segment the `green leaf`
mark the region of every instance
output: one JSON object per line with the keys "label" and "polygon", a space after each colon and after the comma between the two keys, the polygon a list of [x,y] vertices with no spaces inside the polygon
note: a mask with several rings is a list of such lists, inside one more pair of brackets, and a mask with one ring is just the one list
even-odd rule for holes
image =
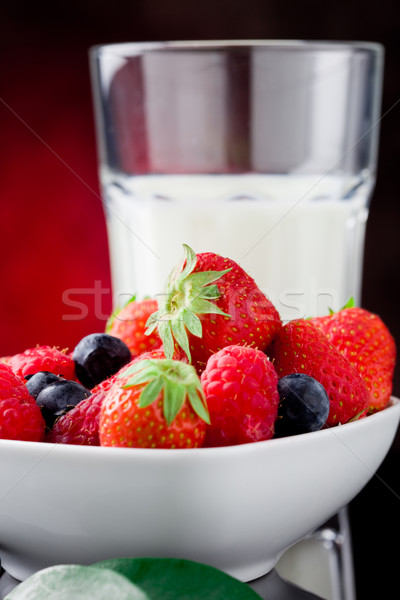
{"label": "green leaf", "polygon": [[343,306],[342,311],[343,309],[352,308],[356,306],[356,305],[355,301],[353,297],[350,297],[346,304]]}
{"label": "green leaf", "polygon": [[172,359],[174,352],[174,342],[171,330],[171,321],[161,321],[158,328],[159,334],[163,343],[164,353],[167,359]]}
{"label": "green leaf", "polygon": [[182,407],[185,400],[186,394],[186,387],[182,384],[177,383],[166,379],[164,383],[164,391],[163,410],[165,419],[168,425],[172,423],[179,411]]}
{"label": "green leaf", "polygon": [[180,273],[177,278],[177,283],[178,283],[190,275],[196,265],[197,259],[195,252],[187,245],[183,244],[185,255],[183,260],[183,264],[186,259],[186,264],[184,268]]}
{"label": "green leaf", "polygon": [[194,300],[192,304],[192,311],[197,314],[217,314],[225,316],[230,317],[230,315],[224,312],[215,304],[207,300],[199,298]]}
{"label": "green leaf", "polygon": [[[349,308],[352,308],[356,306],[355,301],[353,297],[350,297],[346,304],[339,310],[339,312],[342,310]],[[331,315],[336,314],[336,311],[332,310],[334,309],[329,308],[329,314]]]}
{"label": "green leaf", "polygon": [[[159,376],[159,372],[157,366],[149,364],[148,366],[143,365],[142,369],[136,371],[129,380],[125,383],[123,387],[127,388],[131,387],[135,385],[139,385],[150,382]],[[124,376],[131,374],[127,371],[121,374],[121,377],[126,377]],[[140,366],[143,361],[139,361],[136,365]]]}
{"label": "green leaf", "polygon": [[139,407],[144,408],[148,406],[154,402],[158,397],[163,388],[164,384],[163,378],[159,376],[159,377],[148,383],[141,393],[139,399]]}
{"label": "green leaf", "polygon": [[189,401],[193,409],[198,416],[208,424],[210,424],[210,417],[205,399],[203,395],[200,396],[198,390],[191,388],[188,391]]}
{"label": "green leaf", "polygon": [[189,342],[184,322],[180,318],[175,320],[171,321],[171,327],[172,333],[179,346],[183,349],[187,356],[189,361],[191,360],[191,356],[189,346]]}
{"label": "green leaf", "polygon": [[109,600],[113,598],[120,600],[152,600],[151,596],[141,589],[128,577],[114,568],[108,568],[104,565],[100,566],[56,565],[39,571],[34,574],[18,585],[6,596],[5,600]]}
{"label": "green leaf", "polygon": [[231,270],[231,268],[221,271],[200,271],[190,274],[186,279],[186,283],[194,287],[198,288],[206,286],[211,283],[216,281]]}
{"label": "green leaf", "polygon": [[182,310],[181,314],[184,325],[186,326],[190,333],[198,337],[202,337],[202,324],[199,318],[191,311],[186,308]]}
{"label": "green leaf", "polygon": [[156,311],[149,316],[145,325],[146,329],[145,333],[146,335],[150,335],[158,325],[160,316],[160,311]]}
{"label": "green leaf", "polygon": [[199,298],[208,299],[212,299],[216,300],[216,299],[220,298],[221,294],[220,293],[217,285],[212,285],[205,287],[197,297]]}
{"label": "green leaf", "polygon": [[111,569],[122,575],[133,582],[153,600],[261,600],[261,597],[246,584],[238,580],[216,568],[192,561],[172,558],[122,558],[103,561],[96,564],[97,568]]}
{"label": "green leaf", "polygon": [[120,373],[116,376],[119,378],[123,378],[127,375],[131,375],[143,370],[145,368],[151,364],[151,359],[144,359],[146,360],[141,360],[137,362],[136,362],[125,369],[124,369],[123,373]]}

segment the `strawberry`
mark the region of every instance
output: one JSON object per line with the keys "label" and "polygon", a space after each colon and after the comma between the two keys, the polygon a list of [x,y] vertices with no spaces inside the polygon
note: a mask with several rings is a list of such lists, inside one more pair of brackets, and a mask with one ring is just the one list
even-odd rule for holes
{"label": "strawberry", "polygon": [[189,448],[201,446],[205,436],[206,422],[210,421],[200,381],[193,366],[182,362],[169,359],[144,359],[136,362],[121,373],[106,395],[101,408],[100,417],[100,445],[107,446],[153,448]]}
{"label": "strawberry", "polygon": [[224,348],[211,356],[208,361],[205,369],[201,375],[201,380],[210,414],[211,425],[207,429],[205,445],[210,446],[232,445],[271,439],[274,434],[274,425],[278,412],[279,396],[277,387],[278,383],[278,377],[273,365],[263,352],[254,348],[237,345],[232,345]]}
{"label": "strawberry", "polygon": [[35,401],[30,395],[23,380],[15,374],[7,364],[0,363],[0,438],[27,441],[42,441],[44,437],[45,427],[45,423],[40,410]]}
{"label": "strawberry", "polygon": [[69,380],[75,380],[75,366],[71,356],[67,354],[67,350],[59,350],[57,347],[43,346],[38,346],[27,349],[23,352],[10,357],[8,362],[15,374],[22,378],[36,373],[40,371],[48,371]]}
{"label": "strawberry", "polygon": [[162,348],[150,352],[144,353],[134,358],[128,365],[124,365],[117,373],[99,383],[91,390],[91,394],[88,398],[83,400],[76,406],[56,421],[52,429],[46,434],[45,442],[81,445],[100,445],[99,432],[100,410],[104,399],[108,391],[114,384],[120,375],[124,373],[128,367],[135,364],[141,360],[153,358],[165,358]]}
{"label": "strawberry", "polygon": [[106,328],[106,333],[119,338],[127,345],[131,352],[132,356],[136,356],[144,352],[151,350],[160,346],[162,342],[156,333],[150,336],[145,335],[146,323],[151,314],[157,310],[158,304],[155,299],[148,298],[137,302],[134,295],[123,308],[113,313],[107,323]]}
{"label": "strawberry", "polygon": [[175,342],[183,349],[189,359],[199,372],[203,370],[208,359],[212,354],[229,345],[246,345],[265,350],[281,327],[281,321],[278,313],[273,305],[259,289],[254,281],[237,263],[232,260],[210,252],[197,255],[185,244],[185,259],[172,271],[164,292],[159,301],[159,310],[149,318],[147,334],[151,334],[156,328],[163,342],[166,357],[171,358]]}
{"label": "strawberry", "polygon": [[355,307],[351,303],[340,311],[324,317],[315,318],[311,321],[324,333],[332,345],[344,356],[363,378],[369,391],[368,412],[372,413],[383,409],[388,403],[391,398],[393,377],[396,359],[396,347],[394,339],[389,330],[380,317],[362,308]]}
{"label": "strawberry", "polygon": [[332,426],[348,422],[366,415],[368,404],[368,391],[364,381],[355,368],[351,366],[348,360],[335,349],[324,334],[310,321],[301,319],[288,322],[281,330],[272,344],[268,354],[274,363],[279,378],[292,373],[303,373],[312,377],[321,383],[329,396],[330,405],[329,414],[325,425]]}

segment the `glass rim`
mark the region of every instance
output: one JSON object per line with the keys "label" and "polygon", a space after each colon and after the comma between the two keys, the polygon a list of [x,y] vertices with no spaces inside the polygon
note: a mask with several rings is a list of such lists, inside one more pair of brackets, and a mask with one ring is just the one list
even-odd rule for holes
{"label": "glass rim", "polygon": [[96,57],[104,53],[108,53],[122,57],[128,57],[139,56],[145,53],[160,50],[212,50],[238,48],[269,48],[275,50],[317,51],[326,52],[345,50],[352,52],[371,52],[381,56],[385,50],[381,43],[370,41],[324,40],[267,39],[226,39],[224,40],[182,40],[108,43],[92,45],[89,49],[90,56]]}

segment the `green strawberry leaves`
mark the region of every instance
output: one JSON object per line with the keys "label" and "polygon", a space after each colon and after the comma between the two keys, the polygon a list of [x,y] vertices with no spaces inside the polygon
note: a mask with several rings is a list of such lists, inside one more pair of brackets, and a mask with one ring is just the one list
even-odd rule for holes
{"label": "green strawberry leaves", "polygon": [[150,335],[156,328],[162,340],[165,356],[170,360],[173,356],[176,342],[184,351],[190,362],[191,356],[189,345],[188,332],[198,337],[202,337],[202,326],[201,321],[197,315],[206,314],[216,314],[231,317],[220,309],[214,301],[220,297],[220,292],[215,282],[232,269],[220,271],[205,271],[193,272],[197,261],[196,254],[188,245],[184,244],[185,255],[178,265],[174,268],[167,282],[165,290],[159,300],[159,310],[152,314],[147,322],[146,334]]}
{"label": "green strawberry leaves", "polygon": [[192,561],[172,558],[121,558],[102,561],[91,566],[69,565],[58,565],[38,571],[16,587],[6,596],[5,600],[86,600],[109,600],[113,598],[120,600],[260,600],[260,596],[246,584],[213,567]]}
{"label": "green strawberry leaves", "polygon": [[139,407],[144,408],[157,400],[162,392],[163,410],[164,417],[168,425],[171,424],[187,400],[197,415],[209,425],[210,419],[206,401],[200,380],[193,366],[182,362],[169,359],[146,359],[138,362],[125,370],[121,377],[131,376],[125,384],[124,388],[145,384],[139,398]]}

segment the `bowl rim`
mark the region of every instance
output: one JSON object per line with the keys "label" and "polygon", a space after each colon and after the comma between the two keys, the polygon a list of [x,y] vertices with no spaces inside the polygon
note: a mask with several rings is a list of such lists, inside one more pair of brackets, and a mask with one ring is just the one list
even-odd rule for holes
{"label": "bowl rim", "polygon": [[164,457],[171,457],[205,456],[225,456],[250,453],[259,451],[260,449],[286,447],[292,444],[302,443],[302,439],[317,443],[317,439],[323,439],[330,435],[340,436],[345,433],[349,435],[355,430],[369,427],[374,423],[389,419],[392,414],[392,420],[397,420],[397,428],[400,420],[400,399],[393,396],[385,408],[361,419],[312,432],[237,445],[211,447],[163,449],[159,448],[133,448],[90,446],[45,442],[38,442],[0,439],[0,451],[9,451],[15,450],[19,453],[28,452],[31,456],[34,452],[42,454],[47,449],[46,455],[54,450],[59,454],[72,456],[77,455],[93,456],[97,455],[122,457],[131,456],[136,458],[153,459]]}

